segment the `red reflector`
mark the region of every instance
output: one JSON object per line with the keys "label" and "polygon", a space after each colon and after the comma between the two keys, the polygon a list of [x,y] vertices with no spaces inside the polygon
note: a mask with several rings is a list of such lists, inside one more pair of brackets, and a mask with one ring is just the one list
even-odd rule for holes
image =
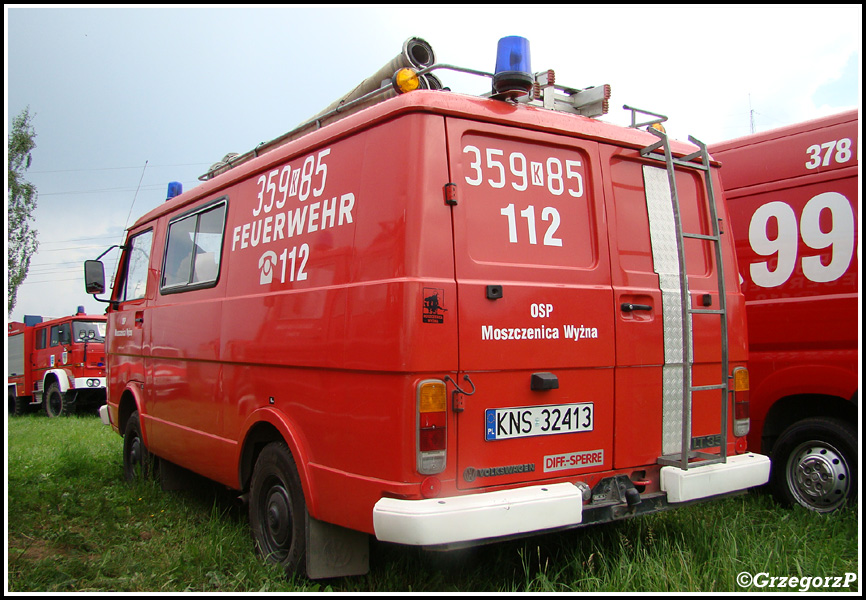
{"label": "red reflector", "polygon": [[421,493],[424,498],[433,498],[438,496],[441,491],[441,481],[436,477],[431,476],[424,479],[421,484]]}
{"label": "red reflector", "polygon": [[739,437],[741,438],[736,438],[735,445],[735,450],[737,454],[744,454],[747,450],[747,438],[743,437]]}

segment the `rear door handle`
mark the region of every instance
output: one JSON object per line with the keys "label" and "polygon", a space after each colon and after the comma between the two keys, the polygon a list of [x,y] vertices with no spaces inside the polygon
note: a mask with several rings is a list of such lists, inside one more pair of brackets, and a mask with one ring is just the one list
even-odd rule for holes
{"label": "rear door handle", "polygon": [[621,305],[621,309],[623,312],[644,311],[652,311],[652,306],[644,304],[622,303]]}

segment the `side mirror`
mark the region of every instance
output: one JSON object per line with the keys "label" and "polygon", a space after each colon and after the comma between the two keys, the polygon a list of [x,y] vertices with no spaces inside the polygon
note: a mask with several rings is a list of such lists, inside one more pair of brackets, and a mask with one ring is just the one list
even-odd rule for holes
{"label": "side mirror", "polygon": [[104,267],[102,262],[97,260],[87,260],[84,264],[84,271],[86,292],[93,295],[105,293],[105,282]]}

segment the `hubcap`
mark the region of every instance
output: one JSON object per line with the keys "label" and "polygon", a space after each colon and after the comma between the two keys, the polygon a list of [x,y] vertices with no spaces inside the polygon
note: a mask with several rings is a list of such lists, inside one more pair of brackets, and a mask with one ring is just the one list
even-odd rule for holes
{"label": "hubcap", "polygon": [[271,544],[270,552],[276,557],[281,558],[291,545],[292,537],[292,516],[291,503],[288,492],[282,484],[273,484],[265,495],[263,521]]}
{"label": "hubcap", "polygon": [[797,501],[806,507],[819,512],[828,512],[837,508],[846,501],[850,484],[848,466],[843,455],[829,444],[812,441],[800,445],[789,457],[787,472],[788,484]]}
{"label": "hubcap", "polygon": [[142,453],[142,444],[141,440],[138,436],[134,436],[129,442],[128,458],[129,462],[128,468],[129,470],[128,477],[130,481],[143,478],[144,472]]}

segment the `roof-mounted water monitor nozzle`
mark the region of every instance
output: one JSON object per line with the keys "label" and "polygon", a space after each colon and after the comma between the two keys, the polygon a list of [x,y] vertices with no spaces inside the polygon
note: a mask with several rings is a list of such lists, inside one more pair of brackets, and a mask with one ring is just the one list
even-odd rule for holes
{"label": "roof-mounted water monitor nozzle", "polygon": [[498,43],[495,72],[493,78],[493,91],[498,97],[513,98],[529,93],[533,86],[535,79],[531,71],[530,60],[529,41],[525,38],[518,36],[508,36],[500,39]]}

